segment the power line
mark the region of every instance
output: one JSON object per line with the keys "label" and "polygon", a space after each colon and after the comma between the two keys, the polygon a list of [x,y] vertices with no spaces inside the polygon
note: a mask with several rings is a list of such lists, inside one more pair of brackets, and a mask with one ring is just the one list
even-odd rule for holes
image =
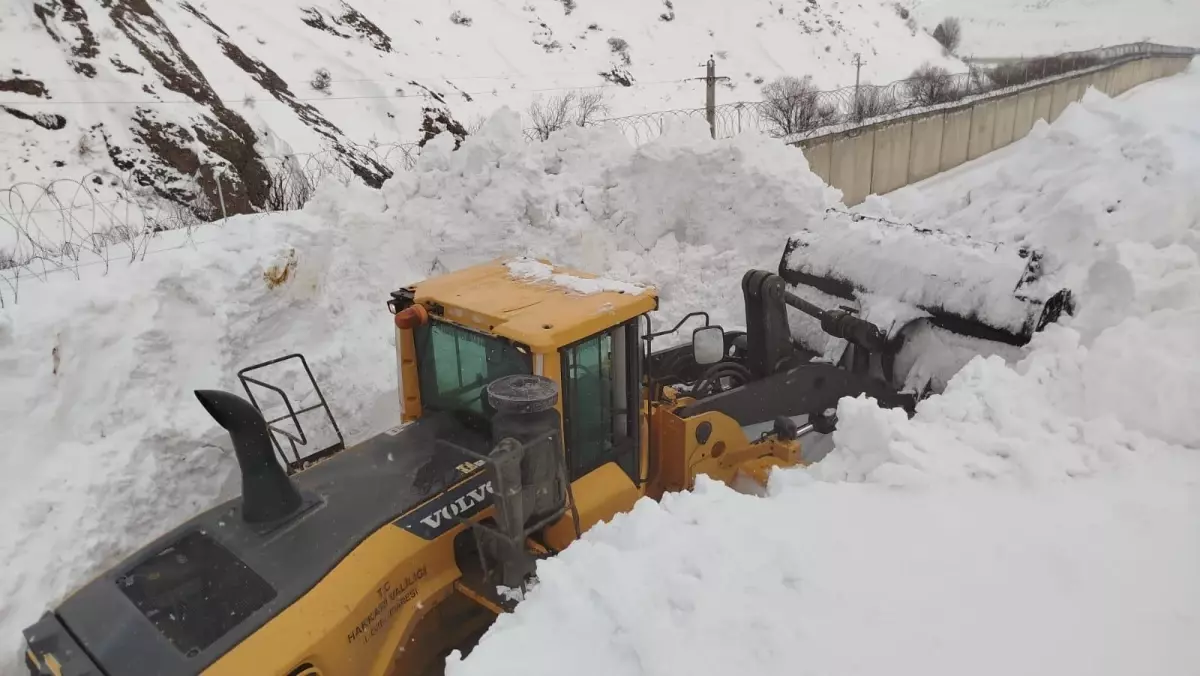
{"label": "power line", "polygon": [[[49,99],[42,101],[0,101],[0,105],[9,106],[84,105],[134,105],[145,106],[198,104],[194,99],[167,100],[85,101],[64,101]],[[428,92],[416,93],[345,96],[294,97],[291,99],[300,102],[313,102],[351,100],[374,100],[420,98],[430,97]],[[542,92],[578,90],[583,89],[631,88],[617,84],[604,84],[598,85],[590,85],[541,88],[512,88],[502,90],[508,92],[537,93]],[[686,79],[678,79],[649,82],[636,83],[631,87],[640,87],[684,83]],[[480,91],[466,92],[460,91],[450,92],[445,96],[452,96],[465,94],[469,96],[485,96],[501,90],[495,89]],[[218,96],[219,100],[225,101],[223,97]]]}
{"label": "power line", "polygon": [[[439,79],[449,82],[455,80],[499,80],[540,76],[579,75],[579,69],[561,71],[541,71],[530,73],[503,73],[495,75],[432,75],[419,77]],[[101,84],[129,84],[131,79],[81,78],[52,78],[38,77],[29,79],[35,79],[43,83],[52,82],[74,83],[78,85]],[[379,78],[359,78],[331,79],[330,83],[379,82],[408,81],[417,80],[418,76],[391,76]],[[231,78],[205,78],[210,83],[217,83],[228,84],[238,81]]]}

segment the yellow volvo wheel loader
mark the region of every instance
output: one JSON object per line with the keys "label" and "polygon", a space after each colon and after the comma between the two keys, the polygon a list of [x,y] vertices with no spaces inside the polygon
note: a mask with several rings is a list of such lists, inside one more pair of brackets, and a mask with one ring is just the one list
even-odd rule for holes
{"label": "yellow volvo wheel loader", "polygon": [[[514,273],[513,261],[500,260],[446,274],[397,291],[386,302],[395,325],[401,425],[346,449],[340,442],[308,458],[288,457],[279,439],[306,441],[265,418],[247,385],[249,400],[224,391],[197,390],[198,401],[231,436],[241,475],[241,495],[169,531],[78,590],[24,631],[30,674],[64,676],[205,674],[215,676],[415,675],[439,672],[450,650],[468,650],[499,613],[511,611],[534,575],[537,560],[559,552],[595,524],[631,508],[638,499],[690,488],[699,473],[729,482],[764,482],[771,468],[806,463],[798,438],[810,429],[828,432],[836,421],[826,413],[840,397],[864,394],[911,412],[917,397],[871,366],[870,355],[895,349],[887,332],[843,308],[822,308],[794,295],[780,275],[755,269],[744,276],[746,330],[726,332],[698,311],[664,331],[654,331],[649,316],[659,303],[654,289],[610,289],[585,273],[558,268],[536,280]],[[792,308],[855,348],[857,357],[824,363],[792,338],[787,308]],[[702,321],[689,342],[656,351],[653,341],[678,332],[687,320]],[[247,373],[242,380],[272,387]]]}

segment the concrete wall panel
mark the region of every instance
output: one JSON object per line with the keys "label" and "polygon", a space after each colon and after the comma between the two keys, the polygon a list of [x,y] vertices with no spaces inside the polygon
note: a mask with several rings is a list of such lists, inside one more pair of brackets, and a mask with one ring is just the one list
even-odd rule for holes
{"label": "concrete wall panel", "polygon": [[829,185],[847,193],[852,189],[854,181],[854,138],[842,136],[834,139],[831,143],[831,157]]}
{"label": "concrete wall panel", "polygon": [[932,176],[940,171],[941,156],[944,127],[944,116],[939,114],[923,118],[912,123],[909,169],[909,182],[916,182]]}
{"label": "concrete wall panel", "polygon": [[1085,88],[1081,78],[1073,78],[1068,81],[1068,103],[1080,101],[1085,90]]}
{"label": "concrete wall panel", "polygon": [[1105,69],[1095,73],[1095,87],[1104,94],[1111,96],[1110,88],[1112,73],[1111,69]]}
{"label": "concrete wall panel", "polygon": [[849,206],[861,203],[870,192],[874,142],[874,131],[869,131],[854,137],[843,137],[833,141],[831,149],[831,185],[843,192],[843,203]]}
{"label": "concrete wall panel", "polygon": [[1081,80],[1082,84],[1081,99],[1086,93],[1089,88],[1093,88],[1099,91],[1103,92],[1102,76],[1101,78],[1102,72],[1096,72],[1085,75]]}
{"label": "concrete wall panel", "polygon": [[994,136],[996,123],[997,103],[992,101],[978,103],[972,107],[972,111],[968,149],[968,159],[972,160],[990,152],[993,148]]}
{"label": "concrete wall panel", "polygon": [[1123,92],[1124,74],[1124,64],[1110,68],[1110,77],[1109,92],[1110,96],[1116,97]]}
{"label": "concrete wall panel", "polygon": [[1054,85],[1049,85],[1038,88],[1035,92],[1035,101],[1033,118],[1035,122],[1039,119],[1049,122],[1051,121],[1052,99]]}
{"label": "concrete wall panel", "polygon": [[883,194],[907,185],[909,181],[908,173],[912,133],[912,122],[905,121],[877,129],[875,133],[874,157],[870,193],[875,194]]}
{"label": "concrete wall panel", "polygon": [[1151,66],[1151,59],[1143,59],[1137,62],[1138,67],[1135,82],[1138,85],[1142,84],[1150,80],[1152,75]]}
{"label": "concrete wall panel", "polygon": [[855,177],[853,200],[847,199],[844,204],[851,205],[860,203],[871,191],[871,180],[873,163],[874,131],[869,131],[856,137],[854,149]]}
{"label": "concrete wall panel", "polygon": [[1051,105],[1047,122],[1052,122],[1056,120],[1071,101],[1071,83],[1068,81],[1060,81],[1052,84],[1052,98]]}
{"label": "concrete wall panel", "polygon": [[1122,94],[1127,91],[1132,86],[1134,63],[1130,62],[1121,65],[1118,70],[1120,84],[1118,94]]}
{"label": "concrete wall panel", "polygon": [[945,171],[966,162],[970,136],[972,112],[970,108],[945,114],[940,164],[941,171]]}
{"label": "concrete wall panel", "polygon": [[804,154],[809,164],[811,170],[826,183],[830,184],[831,152],[831,143],[824,142],[810,147],[803,148]]}
{"label": "concrete wall panel", "polygon": [[1034,111],[1036,99],[1036,91],[1032,90],[1020,93],[1016,98],[1014,114],[1013,140],[1019,140],[1027,135],[1032,127],[1034,119]]}
{"label": "concrete wall panel", "polygon": [[992,145],[994,149],[1002,148],[1012,142],[1014,135],[1016,108],[1018,99],[1015,95],[997,100],[994,132]]}

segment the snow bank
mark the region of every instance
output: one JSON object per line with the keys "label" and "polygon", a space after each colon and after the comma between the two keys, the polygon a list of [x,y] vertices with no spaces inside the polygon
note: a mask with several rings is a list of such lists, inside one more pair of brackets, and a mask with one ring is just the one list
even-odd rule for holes
{"label": "snow bank", "polygon": [[1043,124],[1009,151],[863,205],[863,211],[938,228],[1053,249],[1082,290],[1078,315],[1039,334],[1014,364],[995,357],[968,362],[941,394],[922,401],[913,419],[860,398],[841,400],[834,451],[811,468],[775,472],[766,497],[743,495],[709,481],[596,527],[556,559],[539,565],[539,583],[513,615],[503,616],[467,659],[451,656],[449,676],[508,674],[515,663],[527,674],[558,674],[568,662],[575,674],[923,674],[1192,674],[1199,663],[1200,535],[1195,526],[1200,469],[1200,429],[1195,412],[1200,367],[1200,257],[1197,252],[1200,121],[1180,113],[1200,105],[1200,68],[1113,101],[1091,92],[1050,127]]}
{"label": "snow bank", "polygon": [[[393,325],[383,306],[389,292],[433,273],[508,254],[543,258],[604,275],[624,289],[651,282],[661,290],[663,313],[673,320],[692,309],[715,310],[714,320],[740,325],[740,278],[747,266],[773,266],[789,231],[837,199],[808,169],[802,154],[761,137],[714,143],[701,123],[634,150],[617,131],[570,129],[539,145],[524,142],[516,113],[502,111],[456,153],[436,140],[424,153],[418,170],[395,178],[381,190],[324,184],[307,209],[165,235],[143,262],[113,269],[85,268],[82,283],[59,273],[44,284],[25,283],[19,305],[0,310],[0,414],[3,511],[0,640],[15,649],[21,629],[80,582],[237,488],[226,483],[235,467],[227,437],[196,404],[191,392],[199,387],[241,391],[234,374],[243,367],[295,351],[304,352],[350,443],[397,423],[394,367]],[[14,651],[4,673],[19,669]],[[526,264],[517,271],[541,273]]]}

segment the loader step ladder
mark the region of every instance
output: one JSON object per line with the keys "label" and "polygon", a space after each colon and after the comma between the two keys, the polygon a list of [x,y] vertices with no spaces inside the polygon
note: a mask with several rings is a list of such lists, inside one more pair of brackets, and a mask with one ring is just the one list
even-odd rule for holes
{"label": "loader step ladder", "polygon": [[[562,490],[560,504],[544,514],[531,514],[518,507],[516,514],[509,511],[508,496],[515,496],[531,487],[519,485],[522,472],[519,463],[527,447],[514,439],[507,438],[500,441],[489,455],[482,455],[442,438],[434,442],[442,453],[458,453],[473,462],[477,462],[491,478],[493,515],[480,521],[454,516],[453,520],[468,527],[463,534],[470,533],[470,551],[464,550],[457,541],[454,556],[462,576],[455,583],[455,588],[468,598],[496,614],[513,611],[520,599],[501,594],[499,585],[505,577],[515,578],[521,592],[535,570],[536,561],[550,555],[548,549],[535,536],[565,517],[569,517],[574,527],[576,540],[581,536],[579,512],[565,467],[565,456],[560,452],[554,452],[554,476]],[[504,528],[499,521],[506,512],[519,521],[509,526],[516,531]],[[517,472],[503,471],[505,465],[516,468]]]}
{"label": "loader step ladder", "polygon": [[517,599],[501,595],[498,587],[489,581],[489,573],[476,557],[467,556],[459,564],[462,577],[454,583],[455,590],[486,609],[498,615],[511,612],[516,609]]}
{"label": "loader step ladder", "polygon": [[[266,420],[273,444],[289,475],[336,454],[345,448],[344,438],[328,404],[315,379],[305,357],[297,352],[243,368],[237,374],[250,401]],[[316,396],[317,403],[299,409],[283,389],[249,374],[277,365],[298,360]],[[309,446],[311,442],[300,420],[301,415],[322,409],[336,439],[314,452],[301,455],[301,447]],[[267,419],[268,414],[258,402],[251,385],[273,392],[282,400],[286,413],[278,417]],[[288,441],[290,453],[286,452],[280,441],[281,436]],[[280,425],[281,421],[289,421],[294,429],[290,430]]]}

